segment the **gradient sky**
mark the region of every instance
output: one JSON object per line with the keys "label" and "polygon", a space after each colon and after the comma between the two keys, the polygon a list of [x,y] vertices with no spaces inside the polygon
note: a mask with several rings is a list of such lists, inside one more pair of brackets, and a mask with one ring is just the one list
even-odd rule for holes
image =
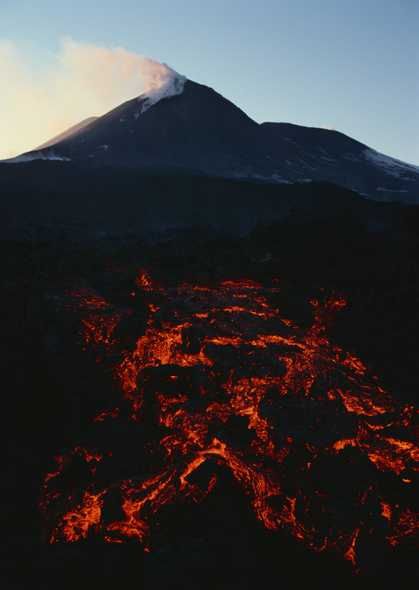
{"label": "gradient sky", "polygon": [[[179,72],[196,81],[210,85],[238,105],[257,121],[282,121],[338,129],[380,151],[413,163],[419,164],[419,0],[210,0],[73,0],[64,3],[57,0],[0,0],[0,43],[8,42],[30,61],[33,76],[55,60],[63,38],[70,37],[75,41],[109,47],[116,46],[166,62]],[[10,107],[0,102],[0,155],[8,152],[7,144],[12,145],[10,125],[1,135],[1,120],[10,119]],[[39,100],[22,95],[13,108],[37,115]],[[0,79],[1,93],[7,83],[13,91],[14,77],[9,74],[7,80]],[[16,135],[25,142],[25,127],[17,123]]]}

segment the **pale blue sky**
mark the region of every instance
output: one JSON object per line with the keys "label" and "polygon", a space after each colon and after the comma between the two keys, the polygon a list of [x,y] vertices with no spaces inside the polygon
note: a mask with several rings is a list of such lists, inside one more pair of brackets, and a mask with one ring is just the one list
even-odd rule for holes
{"label": "pale blue sky", "polygon": [[0,0],[0,41],[10,41],[31,56],[32,62],[42,67],[57,53],[61,38],[70,36],[77,41],[107,46],[120,46],[167,63],[193,80],[210,85],[237,104],[257,121],[276,120],[338,129],[385,153],[419,164],[419,0],[210,0],[68,0]]}

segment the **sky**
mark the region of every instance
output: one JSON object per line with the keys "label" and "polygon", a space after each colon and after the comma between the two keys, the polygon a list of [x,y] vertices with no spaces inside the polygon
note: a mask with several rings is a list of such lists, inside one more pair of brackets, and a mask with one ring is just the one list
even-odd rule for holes
{"label": "sky", "polygon": [[102,114],[118,104],[141,93],[157,70],[143,56],[166,63],[192,80],[209,85],[238,105],[256,121],[282,121],[339,130],[384,153],[419,165],[419,0],[192,0],[72,0],[68,3],[51,0],[0,0],[0,158],[14,155],[33,148],[70,126],[89,116]]}

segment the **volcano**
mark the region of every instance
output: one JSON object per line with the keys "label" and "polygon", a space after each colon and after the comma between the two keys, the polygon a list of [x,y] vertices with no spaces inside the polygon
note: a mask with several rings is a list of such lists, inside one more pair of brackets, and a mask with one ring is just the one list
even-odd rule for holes
{"label": "volcano", "polygon": [[419,198],[419,167],[403,162],[380,153],[340,132],[285,123],[257,123],[231,102],[210,88],[179,76],[174,80],[172,89],[155,95],[145,94],[124,103],[103,116],[86,120],[46,143],[37,150],[22,155],[11,162],[22,162],[35,159],[72,161],[97,167],[110,166],[161,172],[176,171],[272,183],[286,183],[320,181],[331,182],[378,200],[389,201],[416,202]]}
{"label": "volcano", "polygon": [[227,590],[321,587],[330,579],[338,588],[412,587],[419,527],[418,367],[419,233],[419,169],[381,154],[339,132],[282,123],[258,123],[216,91],[175,74],[167,83],[123,104],[103,116],[86,119],[36,149],[0,166],[0,233],[3,276],[3,404],[6,464],[0,492],[7,540],[0,553],[7,588],[129,588]]}

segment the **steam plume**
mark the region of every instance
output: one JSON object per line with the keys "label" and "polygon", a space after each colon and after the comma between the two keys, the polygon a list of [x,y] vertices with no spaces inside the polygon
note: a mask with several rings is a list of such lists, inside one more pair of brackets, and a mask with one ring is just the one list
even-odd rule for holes
{"label": "steam plume", "polygon": [[36,147],[67,128],[90,116],[102,114],[124,101],[145,92],[150,98],[149,104],[153,104],[162,97],[178,93],[183,85],[184,79],[168,66],[122,48],[108,48],[64,39],[48,67],[41,69],[13,43],[0,40],[0,141],[0,159],[10,157]]}

